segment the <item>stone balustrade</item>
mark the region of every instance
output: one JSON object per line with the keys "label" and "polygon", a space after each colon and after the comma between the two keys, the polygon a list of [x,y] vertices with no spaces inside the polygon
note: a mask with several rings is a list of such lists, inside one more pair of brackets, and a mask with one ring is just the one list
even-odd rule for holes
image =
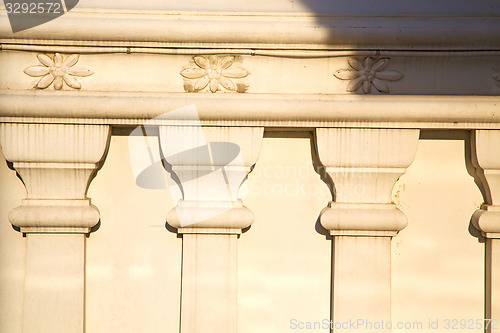
{"label": "stone balustrade", "polygon": [[[264,136],[286,131],[289,140],[301,135],[310,139],[313,163],[331,196],[317,213],[316,220],[305,221],[311,230],[323,230],[332,249],[330,261],[331,277],[321,302],[330,302],[329,319],[338,324],[357,318],[375,322],[391,322],[394,308],[392,284],[393,240],[411,222],[394,201],[394,185],[411,168],[423,132],[466,133],[466,164],[470,166],[485,201],[471,217],[471,223],[484,241],[484,319],[500,320],[500,35],[500,16],[491,14],[463,15],[441,14],[435,22],[419,14],[347,16],[274,13],[169,12],[140,10],[76,9],[54,22],[12,34],[5,11],[0,12],[0,34],[2,74],[0,81],[0,144],[4,158],[26,190],[26,197],[7,217],[25,244],[22,299],[22,332],[85,332],[99,323],[86,321],[88,240],[104,232],[99,208],[91,204],[89,189],[102,168],[106,168],[108,151],[113,138],[126,135],[142,148],[138,156],[122,154],[117,164],[130,166],[137,185],[147,189],[170,187],[174,208],[158,203],[153,210],[165,217],[166,227],[156,233],[175,232],[182,241],[182,253],[174,257],[180,264],[178,305],[179,323],[173,324],[183,333],[236,333],[238,329],[240,279],[238,245],[253,233],[254,212],[246,206],[245,191],[251,195],[256,188],[245,188],[254,168],[258,168]],[[389,326],[376,329],[345,329],[341,332],[397,332]],[[129,201],[121,202],[120,210],[132,212]],[[268,213],[279,208],[260,202]],[[300,244],[291,256],[301,257]],[[9,193],[10,187],[1,187],[2,193]],[[130,25],[126,29],[117,27],[124,22]]]}

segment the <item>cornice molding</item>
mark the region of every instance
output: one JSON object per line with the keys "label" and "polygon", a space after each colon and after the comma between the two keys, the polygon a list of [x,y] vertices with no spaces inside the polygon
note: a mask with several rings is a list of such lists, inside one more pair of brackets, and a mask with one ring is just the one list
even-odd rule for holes
{"label": "cornice molding", "polygon": [[435,14],[431,16],[422,14],[366,15],[355,14],[351,15],[284,13],[182,12],[130,10],[80,9],[76,8],[58,19],[22,32],[12,33],[5,9],[0,10],[0,38],[2,42],[21,43],[25,40],[39,40],[50,41],[51,45],[60,45],[66,41],[71,41],[72,45],[131,46],[155,47],[162,46],[218,47],[232,45],[294,49],[303,49],[307,44],[307,49],[338,50],[363,49],[412,50],[500,50],[500,15],[464,15]]}

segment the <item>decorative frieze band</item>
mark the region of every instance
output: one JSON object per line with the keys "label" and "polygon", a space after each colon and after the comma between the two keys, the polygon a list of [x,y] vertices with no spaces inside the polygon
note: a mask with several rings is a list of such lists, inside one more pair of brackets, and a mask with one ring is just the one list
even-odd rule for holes
{"label": "decorative frieze band", "polygon": [[[191,64],[184,67],[179,73],[183,81],[174,79],[176,88],[172,91],[180,91],[181,84],[185,92],[234,92],[243,93],[248,91],[250,83],[247,79],[250,72],[238,64],[242,61],[241,57],[234,54],[193,55]],[[366,94],[377,92],[388,94],[393,92],[389,82],[400,81],[407,76],[410,81],[398,86],[397,94],[417,94],[421,86],[413,73],[402,73],[398,71],[386,69],[394,62],[392,58],[367,56],[363,58],[353,57],[348,57],[347,62],[351,68],[339,69],[332,74],[338,80],[349,81],[344,91],[351,93],[356,93],[360,92]],[[37,55],[40,64],[25,68],[23,73],[39,79],[34,86],[35,89],[47,89],[52,85],[55,90],[64,90],[65,85],[72,89],[80,90],[83,86],[77,77],[86,77],[95,74],[93,70],[76,65],[80,58],[80,54],[66,54],[56,53],[41,53]],[[326,74],[311,74],[311,78],[291,69],[278,76],[286,75],[291,81],[304,82],[308,80],[318,81],[318,75]],[[252,82],[252,87],[261,86],[264,79],[261,73],[256,72]],[[120,79],[119,72],[119,64],[114,67],[112,62],[108,67],[116,79]],[[265,80],[273,80],[276,76],[276,68],[272,68],[273,74],[269,74],[268,68],[264,65],[266,76]],[[342,85],[327,86],[326,93],[335,93]],[[449,90],[452,85],[443,83],[435,86],[439,89]],[[497,71],[489,77],[496,81],[500,81],[500,75]],[[443,73],[453,70],[442,67]],[[279,90],[281,86],[286,87],[277,83],[275,87]],[[133,84],[126,84],[133,91]],[[479,81],[473,79],[474,85],[477,85]],[[324,59],[334,59],[325,55]],[[322,66],[327,66],[329,62],[325,62]],[[483,76],[483,82],[486,82],[486,76]],[[490,87],[488,95],[493,92]],[[171,76],[175,73],[172,67]],[[166,57],[161,54],[157,57]],[[325,80],[332,81],[331,77]],[[169,92],[173,88],[167,88]],[[105,81],[100,83],[106,85]],[[292,90],[297,89],[291,86]],[[166,66],[166,71],[170,68]],[[465,76],[467,71],[463,71]]]}

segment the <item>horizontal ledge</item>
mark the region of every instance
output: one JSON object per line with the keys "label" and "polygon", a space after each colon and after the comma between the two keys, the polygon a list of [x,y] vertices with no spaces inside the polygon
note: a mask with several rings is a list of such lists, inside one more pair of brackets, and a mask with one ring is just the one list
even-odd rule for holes
{"label": "horizontal ledge", "polygon": [[[82,45],[129,46],[140,45],[153,47],[160,45],[200,45],[221,44],[270,45],[275,44],[288,46],[294,48],[298,45],[314,45],[313,48],[360,49],[369,48],[410,49],[433,50],[431,49],[492,50],[500,48],[500,17],[496,15],[455,15],[437,14],[432,16],[411,14],[383,15],[353,15],[281,13],[240,13],[147,11],[85,10],[77,8],[54,20],[27,30],[13,33],[5,10],[0,11],[0,38],[15,40],[52,40],[52,45],[61,45],[61,41],[77,42]],[[33,20],[30,16],[25,20]]]}
{"label": "horizontal ledge", "polygon": [[[138,125],[194,125],[198,124],[220,126],[315,127],[358,127],[407,128],[500,129],[500,99],[494,96],[376,95],[316,95],[294,94],[177,93],[98,92],[70,91],[2,90],[0,94],[0,122],[68,123],[99,124],[131,126]],[[198,116],[193,120],[192,113],[170,112],[187,107],[193,109],[194,105]]]}

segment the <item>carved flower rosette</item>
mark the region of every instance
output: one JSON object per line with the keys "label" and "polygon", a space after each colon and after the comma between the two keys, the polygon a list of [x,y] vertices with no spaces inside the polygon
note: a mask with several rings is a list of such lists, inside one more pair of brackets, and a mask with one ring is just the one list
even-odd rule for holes
{"label": "carved flower rosette", "polygon": [[389,93],[390,91],[387,81],[396,81],[400,80],[405,76],[402,73],[391,70],[384,70],[388,65],[390,60],[388,58],[384,58],[375,60],[370,57],[367,57],[362,61],[356,58],[348,58],[348,63],[352,69],[345,69],[337,70],[334,74],[335,77],[341,80],[350,80],[346,90],[349,92],[356,92],[360,87],[365,94],[369,94],[374,86],[378,92]]}
{"label": "carved flower rosette", "polygon": [[499,82],[500,82],[500,72],[496,72],[498,73],[494,73],[492,76],[493,79]]}
{"label": "carved flower rosette", "polygon": [[199,92],[207,88],[207,90],[213,93],[224,90],[230,92],[242,92],[246,91],[246,85],[240,83],[238,84],[233,81],[247,77],[248,73],[244,68],[239,68],[232,66],[235,60],[235,56],[223,56],[211,55],[208,59],[203,56],[194,56],[194,63],[197,67],[191,67],[183,69],[179,74],[186,79],[184,83],[184,89],[188,92]]}
{"label": "carved flower rosette", "polygon": [[54,82],[54,89],[59,90],[63,88],[64,83],[74,89],[81,89],[81,83],[74,77],[85,77],[93,74],[93,70],[75,66],[79,59],[79,54],[71,54],[65,58],[60,53],[56,53],[52,56],[45,54],[38,54],[37,57],[41,64],[41,65],[32,66],[25,69],[24,73],[33,77],[41,77],[34,88],[41,89],[46,89]]}

